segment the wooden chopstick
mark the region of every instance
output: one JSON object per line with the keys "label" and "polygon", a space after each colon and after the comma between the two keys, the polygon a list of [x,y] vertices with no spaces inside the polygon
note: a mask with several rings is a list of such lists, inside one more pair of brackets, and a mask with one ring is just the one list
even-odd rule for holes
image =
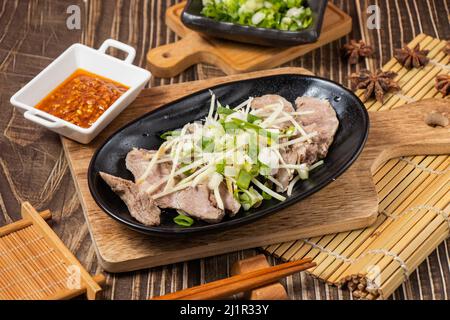
{"label": "wooden chopstick", "polygon": [[154,300],[201,300],[225,298],[237,293],[242,292],[249,291],[256,288],[267,285],[290,275],[307,269],[317,265],[309,258],[286,263],[238,275],[206,284],[190,288],[166,295],[154,298]]}

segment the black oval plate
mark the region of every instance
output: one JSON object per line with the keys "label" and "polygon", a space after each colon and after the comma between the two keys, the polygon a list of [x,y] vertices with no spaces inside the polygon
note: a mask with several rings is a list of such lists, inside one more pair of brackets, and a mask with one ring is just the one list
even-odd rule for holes
{"label": "black oval plate", "polygon": [[369,118],[363,103],[350,91],[334,82],[316,77],[293,74],[286,74],[239,81],[220,85],[211,88],[221,103],[235,106],[252,96],[256,97],[266,94],[279,94],[293,103],[298,96],[310,96],[329,100],[336,111],[340,124],[333,143],[324,164],[310,174],[310,179],[297,184],[291,196],[284,203],[274,200],[266,201],[259,207],[246,212],[242,211],[233,218],[226,217],[222,222],[213,225],[197,220],[192,227],[181,227],[172,222],[177,213],[173,210],[162,211],[161,226],[145,226],[131,217],[126,206],[101,178],[98,173],[102,171],[127,179],[134,180],[131,174],[125,167],[125,156],[133,147],[156,149],[163,142],[159,136],[162,132],[179,128],[189,122],[205,118],[208,112],[211,98],[208,88],[161,107],[130,123],[116,132],[97,150],[92,159],[88,171],[88,181],[91,194],[99,206],[113,218],[133,229],[150,235],[165,236],[183,235],[223,230],[245,224],[287,207],[316,192],[337,178],[354,162],[362,150],[368,135]]}
{"label": "black oval plate", "polygon": [[297,31],[288,31],[250,26],[227,22],[221,22],[204,16],[200,13],[203,7],[202,0],[189,0],[182,14],[181,19],[185,26],[198,32],[206,34],[210,36],[241,42],[267,46],[291,46],[309,43],[317,41],[320,35],[322,27],[324,15],[327,5],[328,0],[311,0],[305,1],[305,6],[310,7],[313,14],[313,21],[311,26],[306,29]]}

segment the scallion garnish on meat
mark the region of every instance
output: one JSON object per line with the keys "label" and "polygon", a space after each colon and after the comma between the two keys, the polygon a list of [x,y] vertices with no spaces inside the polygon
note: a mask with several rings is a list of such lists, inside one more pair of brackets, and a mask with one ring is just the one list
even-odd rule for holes
{"label": "scallion garnish on meat", "polygon": [[[145,219],[147,225],[150,220],[154,226],[159,224],[160,208],[172,208],[183,213],[174,218],[175,223],[184,227],[192,225],[194,218],[213,223],[220,222],[226,213],[233,217],[241,208],[246,211],[259,206],[263,201],[272,199],[283,201],[292,194],[296,184],[309,178],[309,172],[323,164],[320,159],[325,157],[338,126],[338,121],[334,110],[328,101],[309,97],[299,97],[296,101],[297,109],[293,108],[292,104],[281,96],[271,95],[247,99],[234,108],[220,103],[212,91],[208,114],[204,120],[186,124],[181,128],[163,133],[161,137],[164,141],[158,150],[133,149],[127,154],[126,165],[135,177],[135,183],[122,179],[113,179],[103,174],[103,178],[127,205],[132,216],[142,222],[149,211],[153,215],[153,219]],[[152,206],[151,210],[142,207],[142,202]],[[117,183],[127,182],[118,188]]]}

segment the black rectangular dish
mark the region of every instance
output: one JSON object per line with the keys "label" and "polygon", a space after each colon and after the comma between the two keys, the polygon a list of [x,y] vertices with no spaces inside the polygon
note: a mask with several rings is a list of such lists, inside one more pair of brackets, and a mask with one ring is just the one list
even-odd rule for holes
{"label": "black rectangular dish", "polygon": [[[367,138],[369,126],[369,117],[363,104],[352,92],[334,82],[317,77],[293,74],[288,74],[237,81],[220,85],[200,91],[161,107],[128,124],[109,137],[93,156],[88,171],[88,183],[92,196],[99,206],[114,219],[137,231],[156,236],[177,236],[213,232],[244,225],[285,208],[320,190],[339,176],[356,160],[363,148]],[[124,179],[132,179],[131,173],[126,169],[125,157],[132,148],[154,149],[159,147],[163,141],[160,137],[160,133],[179,128],[189,122],[204,119],[209,110],[211,95],[209,90],[213,91],[222,104],[236,105],[246,100],[250,96],[256,97],[268,94],[279,94],[291,102],[300,96],[308,96],[328,100],[335,111],[339,122],[339,126],[332,144],[322,166],[312,172],[308,180],[295,186],[292,195],[282,202],[274,199],[265,201],[257,208],[239,212],[236,216],[224,218],[221,222],[214,224],[199,221],[189,227],[182,227],[173,223],[173,219],[177,214],[175,210],[169,209],[162,212],[160,226],[147,226],[134,219],[130,214],[125,204],[100,177],[99,172],[105,172]]]}
{"label": "black rectangular dish", "polygon": [[185,8],[182,13],[181,20],[186,27],[209,36],[246,43],[268,46],[292,46],[314,42],[318,40],[321,32],[324,15],[327,5],[328,0],[309,0],[305,1],[305,6],[310,7],[313,13],[313,21],[311,26],[306,29],[299,31],[287,31],[250,26],[240,25],[235,23],[225,22],[220,22],[204,16],[200,13],[203,7],[202,0],[188,0]]}

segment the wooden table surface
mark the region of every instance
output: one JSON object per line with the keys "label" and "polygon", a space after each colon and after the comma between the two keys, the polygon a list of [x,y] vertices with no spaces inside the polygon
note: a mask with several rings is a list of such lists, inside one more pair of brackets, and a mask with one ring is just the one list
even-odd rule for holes
{"label": "wooden table surface", "polygon": [[[164,10],[177,1],[171,0],[57,0],[0,0],[0,226],[19,219],[20,202],[29,201],[38,209],[50,208],[54,216],[52,227],[69,248],[92,273],[102,271],[98,264],[89,234],[58,136],[25,120],[9,103],[10,96],[31,79],[71,44],[77,41],[96,48],[107,38],[117,39],[137,48],[136,64],[146,67],[145,56],[148,48],[175,41],[175,35],[167,29],[164,23]],[[394,49],[421,33],[444,39],[450,39],[449,14],[449,2],[445,0],[398,0],[333,0],[335,4],[354,17],[352,34],[294,61],[288,65],[305,67],[320,75],[348,85],[348,75],[353,71],[363,67],[375,68],[381,66],[392,57]],[[124,274],[107,274],[107,285],[102,295],[104,299],[143,299],[229,276],[231,264],[238,259],[255,255],[256,249]],[[450,241],[447,240],[425,261],[395,293],[391,299],[448,299],[450,295]],[[348,291],[330,287],[304,274],[288,277],[285,282],[291,299],[350,299]],[[331,58],[339,54],[339,49],[349,38],[364,39],[375,45],[375,59],[362,60],[360,65],[352,67],[341,61],[331,64]],[[155,86],[199,79],[221,75],[220,71],[208,66],[196,66],[173,79],[153,79],[150,85]],[[381,30],[367,30],[363,13],[370,4],[377,4],[381,10]],[[68,6],[76,4],[81,8],[81,30],[69,30],[66,25]]]}

